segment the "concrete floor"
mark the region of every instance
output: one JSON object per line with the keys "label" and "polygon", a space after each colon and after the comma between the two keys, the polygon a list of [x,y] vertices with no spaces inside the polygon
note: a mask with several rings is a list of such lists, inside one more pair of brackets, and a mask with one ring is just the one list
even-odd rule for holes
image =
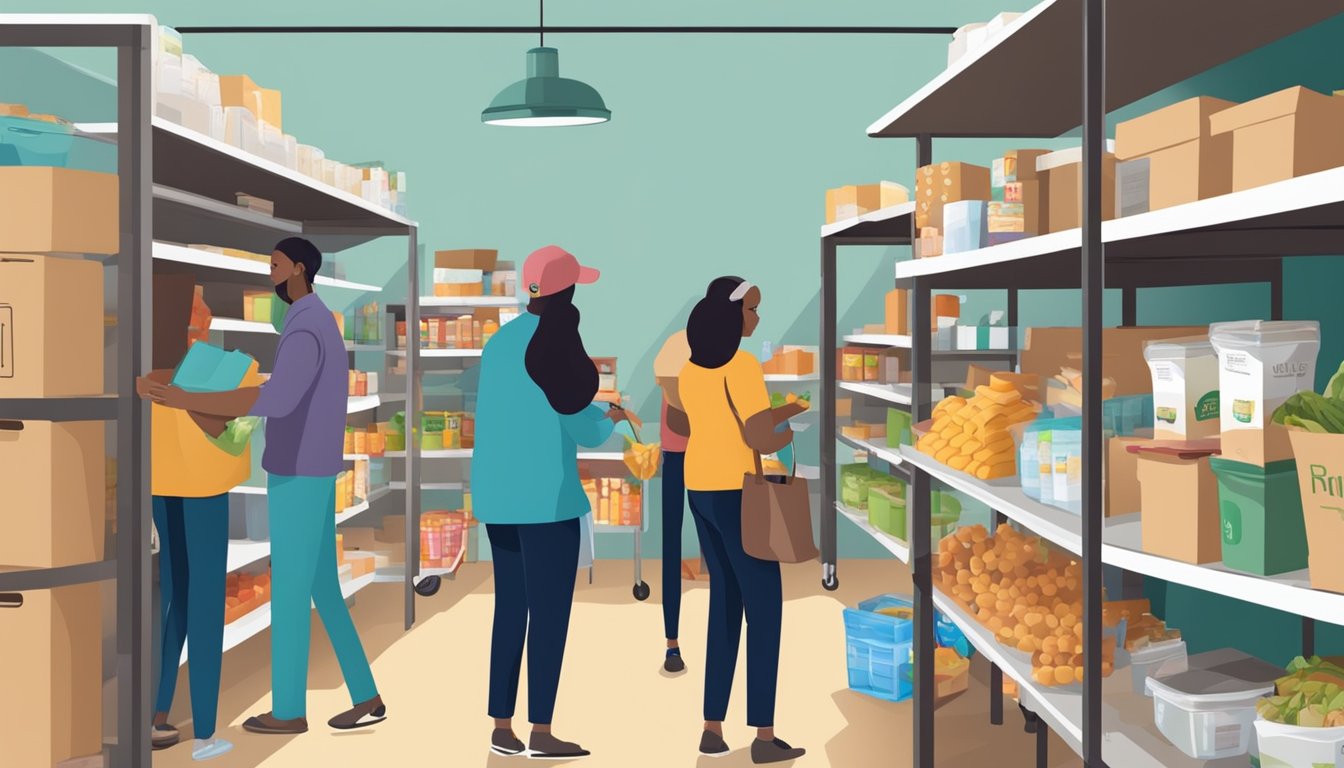
{"label": "concrete floor", "polygon": [[[390,713],[388,721],[364,732],[336,733],[325,726],[326,719],[350,705],[339,671],[316,617],[310,676],[309,733],[296,737],[257,736],[240,730],[245,717],[269,710],[269,633],[263,633],[225,655],[219,735],[236,743],[235,751],[207,764],[221,768],[328,766],[527,766],[525,759],[492,756],[487,749],[491,725],[485,714],[489,638],[493,600],[489,563],[468,565],[433,598],[418,598],[419,623],[409,632],[403,632],[402,593],[397,585],[375,585],[360,593],[353,612]],[[745,652],[741,657],[725,736],[735,752],[718,760],[698,756],[708,582],[686,583],[682,611],[682,638],[688,673],[671,678],[662,671],[663,646],[658,561],[645,561],[645,574],[655,593],[645,604],[632,600],[628,561],[599,561],[593,586],[580,577],[555,724],[558,736],[581,742],[594,756],[578,763],[586,767],[678,766],[749,767],[752,730],[745,726]],[[882,592],[910,592],[909,570],[894,560],[842,561],[838,592],[821,590],[817,563],[785,567],[784,633],[777,712],[778,736],[810,751],[795,766],[905,766],[911,763],[912,703],[886,703],[847,690],[842,607]],[[937,753],[940,766],[1035,766],[1034,736],[1024,733],[1016,706],[1008,700],[1004,727],[988,724],[987,666],[977,659],[969,692],[944,704],[937,712]],[[194,765],[185,743],[155,755],[154,768]],[[185,667],[173,715],[186,737],[191,736]],[[1069,748],[1052,735],[1049,766],[1082,765]],[[518,710],[525,718],[527,685],[523,684]],[[519,718],[519,734],[526,740],[526,724]]]}

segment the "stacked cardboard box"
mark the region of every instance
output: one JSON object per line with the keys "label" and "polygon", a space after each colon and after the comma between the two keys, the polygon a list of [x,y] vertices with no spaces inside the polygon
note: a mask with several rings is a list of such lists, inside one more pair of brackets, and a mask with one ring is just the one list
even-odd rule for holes
{"label": "stacked cardboard box", "polygon": [[922,236],[924,227],[936,228],[935,236],[946,231],[943,212],[947,203],[969,200],[990,200],[990,168],[958,162],[944,162],[939,164],[922,167],[917,171],[915,224]]}
{"label": "stacked cardboard box", "polygon": [[[1043,155],[1037,158],[1036,164],[1037,172],[1044,177],[1048,191],[1048,209],[1046,225],[1050,233],[1079,228],[1082,224],[1082,147],[1076,147]],[[1107,142],[1107,151],[1103,153],[1102,172],[1102,220],[1115,219],[1115,193],[1116,161],[1114,153],[1114,142]]]}
{"label": "stacked cardboard box", "polygon": [[763,372],[768,375],[786,375],[803,376],[813,374],[816,370],[816,354],[807,349],[798,347],[786,346],[773,354],[771,358],[762,364]]}
{"label": "stacked cardboard box", "polygon": [[826,190],[825,216],[827,224],[854,218],[883,209],[904,203],[909,202],[909,189],[895,182],[883,181],[876,184],[854,185]]}
{"label": "stacked cardboard box", "polygon": [[1047,154],[1047,150],[1031,149],[1010,150],[993,161],[991,168],[991,200],[987,208],[987,237],[989,246],[1048,232],[1048,185],[1043,174],[1036,169],[1038,159]]}
{"label": "stacked cardboard box", "polygon": [[1210,132],[1213,137],[1232,135],[1232,190],[1239,191],[1333,168],[1344,165],[1344,96],[1328,96],[1300,86],[1277,92],[1243,104],[1224,109],[1210,116]]}

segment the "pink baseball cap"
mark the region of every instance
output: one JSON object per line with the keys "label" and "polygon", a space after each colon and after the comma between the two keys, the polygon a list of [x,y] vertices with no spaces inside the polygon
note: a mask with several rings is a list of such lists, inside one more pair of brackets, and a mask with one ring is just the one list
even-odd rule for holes
{"label": "pink baseball cap", "polygon": [[529,255],[523,266],[523,281],[529,296],[540,297],[552,295],[577,284],[591,284],[597,281],[600,275],[598,270],[580,265],[573,255],[555,245],[550,245],[535,251]]}

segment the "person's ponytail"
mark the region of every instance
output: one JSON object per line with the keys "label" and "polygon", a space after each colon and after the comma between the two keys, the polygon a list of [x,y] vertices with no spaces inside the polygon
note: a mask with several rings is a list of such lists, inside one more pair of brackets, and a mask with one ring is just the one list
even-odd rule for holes
{"label": "person's ponytail", "polygon": [[560,414],[571,415],[579,412],[592,403],[598,391],[599,382],[597,369],[585,349],[579,332],[580,312],[572,302],[575,288],[571,287],[559,293],[532,300],[528,310],[539,315],[538,326],[525,352],[525,367],[530,377],[545,394],[550,405]]}

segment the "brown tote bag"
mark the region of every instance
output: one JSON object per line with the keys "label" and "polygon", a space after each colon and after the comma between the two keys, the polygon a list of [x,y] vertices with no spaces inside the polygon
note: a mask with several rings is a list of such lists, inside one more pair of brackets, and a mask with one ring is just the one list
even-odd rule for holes
{"label": "brown tote bag", "polygon": [[[741,517],[741,536],[745,553],[757,559],[785,563],[798,563],[816,559],[819,555],[813,536],[809,489],[806,480],[796,477],[796,458],[789,476],[781,483],[769,481],[764,473],[761,454],[753,449],[755,471],[744,475]],[[738,422],[745,443],[745,425],[735,407],[725,380],[724,387],[729,406]]]}

